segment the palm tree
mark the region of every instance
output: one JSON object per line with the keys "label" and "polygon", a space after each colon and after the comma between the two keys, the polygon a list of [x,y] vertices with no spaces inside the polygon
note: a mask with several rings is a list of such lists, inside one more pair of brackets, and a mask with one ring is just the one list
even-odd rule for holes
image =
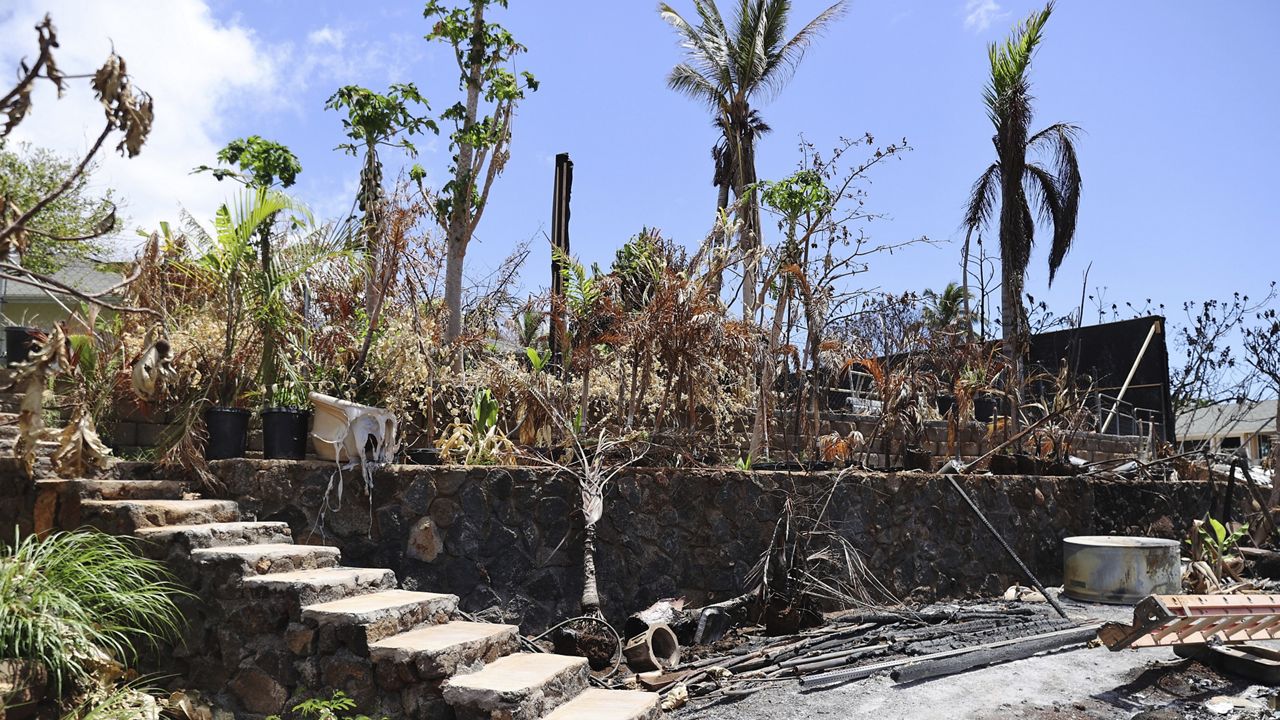
{"label": "palm tree", "polygon": [[820,32],[846,10],[846,0],[840,0],[814,18],[790,39],[785,38],[791,0],[739,0],[730,30],[714,0],[693,0],[699,23],[695,26],[664,2],[659,4],[660,16],[679,33],[687,52],[685,61],[674,67],[668,78],[669,87],[707,105],[722,136],[711,153],[716,163],[714,181],[719,187],[718,208],[727,208],[729,189],[741,205],[740,212],[743,219],[739,245],[744,254],[743,305],[744,317],[751,318],[755,312],[756,262],[753,255],[760,242],[761,221],[756,193],[755,139],[769,130],[752,106],[754,101],[771,99],[786,85],[804,53]]}
{"label": "palm tree", "polygon": [[[999,237],[1002,279],[1001,320],[1005,354],[1016,386],[1019,379],[1019,349],[1025,333],[1025,316],[1021,301],[1025,277],[1037,225],[1051,225],[1053,233],[1048,265],[1050,285],[1073,241],[1082,186],[1074,140],[1080,129],[1072,124],[1057,123],[1032,134],[1029,130],[1033,114],[1029,78],[1030,64],[1055,3],[1049,2],[1042,11],[1029,15],[1003,44],[992,43],[989,47],[991,78],[983,96],[995,133],[993,139],[998,159],[981,174],[972,189],[964,223],[969,236],[989,225],[999,204]],[[1047,158],[1047,162],[1028,161],[1028,156]]]}
{"label": "palm tree", "polygon": [[941,292],[927,288],[923,294],[925,305],[922,317],[929,328],[946,332],[956,331],[971,324],[965,305],[969,292],[957,282],[949,282]]}

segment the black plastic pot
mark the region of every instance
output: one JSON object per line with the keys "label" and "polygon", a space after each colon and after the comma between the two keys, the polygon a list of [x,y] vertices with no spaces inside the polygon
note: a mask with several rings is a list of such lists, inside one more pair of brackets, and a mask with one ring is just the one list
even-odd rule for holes
{"label": "black plastic pot", "polygon": [[955,411],[956,405],[956,401],[955,397],[948,395],[939,395],[934,398],[936,408],[940,415],[944,418]]}
{"label": "black plastic pot", "polygon": [[995,396],[978,396],[974,398],[974,415],[976,420],[986,423],[991,422],[996,417],[997,403]]}
{"label": "black plastic pot", "polygon": [[441,452],[439,448],[417,448],[407,451],[407,458],[410,463],[420,465],[432,466],[441,464]]}
{"label": "black plastic pot", "polygon": [[928,472],[933,471],[933,453],[918,447],[906,447],[903,452],[903,457],[904,469],[909,470],[922,470]]}
{"label": "black plastic pot", "polygon": [[1013,475],[1018,474],[1018,464],[1016,459],[1012,455],[998,454],[991,457],[989,463],[990,472],[995,475]]}
{"label": "black plastic pot", "polygon": [[8,365],[26,362],[35,346],[39,344],[35,334],[41,332],[35,328],[20,326],[7,326],[5,330],[6,352],[6,361]]}
{"label": "black plastic pot", "polygon": [[1041,474],[1042,469],[1042,465],[1038,459],[1030,455],[1023,453],[1015,453],[1014,457],[1018,473],[1025,475],[1036,475]]}
{"label": "black plastic pot", "polygon": [[247,409],[215,407],[205,411],[205,419],[208,432],[208,440],[205,450],[206,459],[213,460],[244,457],[246,453],[250,413]]}
{"label": "black plastic pot", "polygon": [[263,432],[263,456],[267,459],[280,459],[303,460],[306,456],[309,434],[309,419],[311,414],[310,410],[288,407],[266,407],[261,412]]}

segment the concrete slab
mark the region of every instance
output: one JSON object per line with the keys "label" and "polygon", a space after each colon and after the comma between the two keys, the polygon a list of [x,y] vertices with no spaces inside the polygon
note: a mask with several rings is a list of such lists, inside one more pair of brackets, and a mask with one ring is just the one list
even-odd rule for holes
{"label": "concrete slab", "polygon": [[286,543],[268,543],[198,549],[191,552],[191,558],[199,564],[206,565],[217,564],[234,566],[234,570],[245,574],[256,575],[333,567],[339,564],[340,550],[335,547]]}
{"label": "concrete slab", "polygon": [[438,625],[420,628],[382,639],[369,647],[370,656],[377,662],[413,663],[422,679],[435,679],[453,675],[461,669],[479,662],[491,662],[516,649],[518,627],[513,625],[455,621]]}
{"label": "concrete slab", "polygon": [[238,504],[233,501],[211,500],[85,500],[80,505],[81,521],[107,532],[118,534],[131,534],[142,528],[170,525],[181,525],[236,521],[240,519]]}
{"label": "concrete slab", "polygon": [[365,594],[393,588],[397,582],[392,570],[342,567],[328,568],[269,574],[246,578],[243,583],[244,589],[256,593],[284,593],[294,597],[303,606],[336,600],[354,595]]}
{"label": "concrete slab", "polygon": [[511,720],[531,720],[541,717],[586,689],[589,669],[585,658],[537,653],[518,653],[495,660],[476,673],[454,676],[445,683],[444,698],[455,710],[460,719],[499,717]]}
{"label": "concrete slab", "polygon": [[545,720],[655,720],[662,717],[659,694],[647,692],[588,688],[575,698],[557,708],[546,716]]}
{"label": "concrete slab", "polygon": [[291,531],[286,522],[222,522],[216,523],[173,525],[138,529],[135,534],[153,544],[179,544],[184,550],[264,543],[280,543],[291,542]]}
{"label": "concrete slab", "polygon": [[458,598],[453,595],[393,589],[345,598],[302,608],[301,619],[319,630],[321,648],[328,649],[344,645],[360,653],[367,652],[369,644],[425,624],[446,623],[456,609]]}

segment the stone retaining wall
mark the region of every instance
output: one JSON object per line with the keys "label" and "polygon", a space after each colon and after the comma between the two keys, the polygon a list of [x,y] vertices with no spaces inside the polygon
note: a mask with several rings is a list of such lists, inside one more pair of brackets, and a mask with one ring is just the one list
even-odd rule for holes
{"label": "stone retaining wall", "polygon": [[[627,470],[610,485],[599,530],[597,562],[603,606],[614,621],[662,597],[684,596],[694,605],[730,598],[745,589],[747,573],[768,544],[788,493],[808,496],[831,491],[830,519],[864,555],[868,569],[899,596],[958,596],[999,593],[1025,579],[941,476],[921,473],[873,474],[750,472],[656,468]],[[344,471],[341,506],[336,505],[336,469],[332,463],[231,460],[213,463],[227,494],[260,520],[287,520],[299,542],[327,541],[341,547],[344,564],[393,568],[406,588],[458,594],[464,611],[498,608],[490,615],[519,622],[527,633],[576,612],[581,585],[581,519],[576,481],[539,468],[383,467],[374,473],[371,499],[358,471]],[[1183,537],[1192,520],[1208,511],[1215,486],[1204,482],[1121,482],[1069,477],[975,476],[960,480],[989,518],[1046,584],[1061,583],[1061,538],[1081,534],[1152,534]]]}

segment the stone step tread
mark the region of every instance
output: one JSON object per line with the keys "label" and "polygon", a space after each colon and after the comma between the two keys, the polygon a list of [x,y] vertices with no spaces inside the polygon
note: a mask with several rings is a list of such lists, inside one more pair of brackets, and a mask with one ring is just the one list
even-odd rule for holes
{"label": "stone step tread", "polygon": [[183,499],[188,483],[169,480],[85,479],[75,479],[67,480],[37,480],[37,486],[48,487],[73,487],[83,499],[120,500],[124,499],[135,500],[170,500]]}
{"label": "stone step tread", "polygon": [[238,502],[222,500],[132,500],[85,500],[80,503],[81,521],[105,531],[118,534],[132,534],[145,527],[151,527],[237,521],[241,519]]}
{"label": "stone step tread", "polygon": [[452,621],[439,625],[418,628],[386,638],[370,645],[370,651],[372,659],[405,659],[419,653],[431,653],[438,652],[463,644],[479,642],[515,635],[519,630],[518,626],[501,624],[461,621]]}
{"label": "stone step tread", "polygon": [[253,522],[241,521],[198,524],[174,525],[138,529],[135,535],[144,539],[161,542],[174,539],[181,535],[197,547],[226,547],[222,543],[228,541],[232,542],[261,534],[268,534],[286,537],[290,536],[290,528],[286,522]]}
{"label": "stone step tread", "polygon": [[451,612],[459,600],[455,595],[392,589],[379,592],[345,598],[329,602],[310,605],[302,608],[302,618],[315,620],[319,623],[352,624],[367,624],[397,613],[428,605],[446,606]]}
{"label": "stone step tread", "polygon": [[447,682],[451,688],[484,691],[505,694],[519,694],[537,690],[564,672],[587,668],[587,658],[545,653],[515,653],[498,659],[477,672],[453,677]]}
{"label": "stone step tread", "polygon": [[[396,573],[383,568],[346,568],[338,567],[315,570],[295,570],[290,573],[272,573],[244,579],[244,587],[298,593],[304,605],[313,605],[318,601],[328,601],[359,594],[365,594],[391,588],[396,584]],[[325,591],[340,591],[340,597],[324,597]]]}
{"label": "stone step tread", "polygon": [[153,509],[171,512],[209,512],[234,511],[238,514],[239,506],[235,501],[202,499],[191,500],[173,499],[124,499],[122,500],[87,500],[82,503],[82,507],[110,509],[128,507],[141,510]]}
{"label": "stone step tread", "polygon": [[588,688],[580,694],[546,715],[544,720],[650,720],[661,717],[660,696],[656,693],[626,690],[610,690],[594,688]]}
{"label": "stone step tread", "polygon": [[230,559],[234,559],[251,563],[263,560],[273,560],[289,558],[329,557],[335,560],[341,555],[337,547],[314,545],[305,545],[289,543],[263,543],[242,545],[194,549],[191,554],[193,559],[199,562],[214,562]]}

